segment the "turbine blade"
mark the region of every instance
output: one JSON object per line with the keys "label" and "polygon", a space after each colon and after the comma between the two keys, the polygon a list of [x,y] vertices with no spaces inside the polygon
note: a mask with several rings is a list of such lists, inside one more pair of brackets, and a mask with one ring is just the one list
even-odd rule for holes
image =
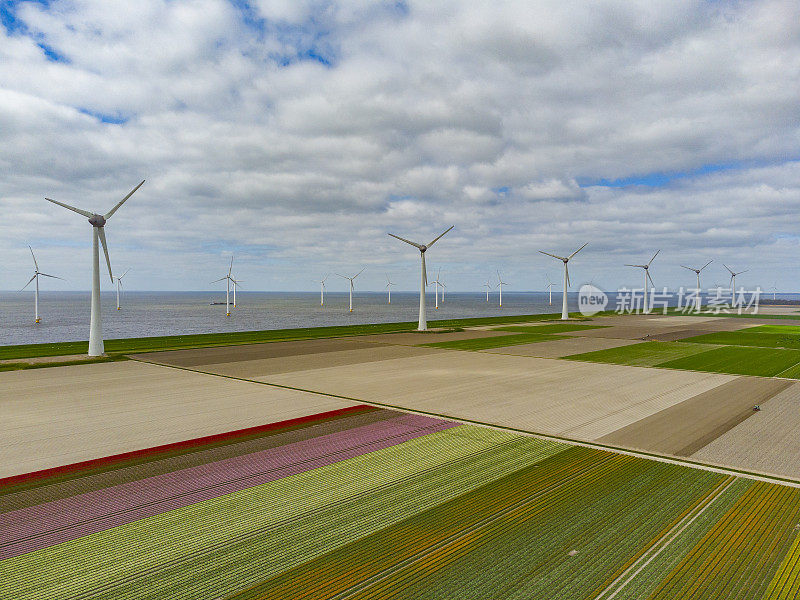
{"label": "turbine blade", "polygon": [[712,261],[713,263],[713,259],[709,261],[699,270],[701,271],[708,266]]}
{"label": "turbine blade", "polygon": [[685,268],[694,272],[696,272],[696,270],[690,267],[683,265],[679,265],[683,268]]}
{"label": "turbine blade", "polygon": [[112,283],[114,282],[114,278],[112,272],[106,239],[103,227],[98,227],[94,229],[96,229],[102,246],[107,264],[109,275]]}
{"label": "turbine blade", "polygon": [[580,252],[587,244],[588,246],[588,242],[587,242],[575,251],[567,258],[568,260],[575,256],[578,252]]}
{"label": "turbine blade", "polygon": [[123,274],[122,276],[118,277],[118,279],[122,279],[130,270],[130,268],[128,268]]}
{"label": "turbine blade", "polygon": [[132,191],[130,192],[120,201],[107,213],[103,216],[107,221],[122,205],[126,200],[144,184],[145,180],[142,180],[138,185],[134,187]]}
{"label": "turbine blade", "polygon": [[350,278],[344,275],[337,273],[335,273],[336,275],[345,279],[347,279],[349,280]]}
{"label": "turbine blade", "polygon": [[424,252],[421,253],[422,259],[422,268],[425,286],[429,285],[428,281],[426,265],[425,256]]}
{"label": "turbine blade", "polygon": [[38,264],[36,260],[35,256],[32,249],[30,245],[29,244],[29,249],[31,253],[35,265],[35,269],[38,273]]}
{"label": "turbine blade", "polygon": [[571,284],[570,278],[569,276],[568,263],[565,263],[565,271],[567,283],[567,287],[569,288]]}
{"label": "turbine blade", "polygon": [[233,255],[232,255],[229,268],[228,277],[232,276],[231,275],[232,269],[233,257],[234,259]]}
{"label": "turbine blade", "polygon": [[454,224],[446,230],[427,245],[430,247],[437,241],[447,233],[454,228]]}
{"label": "turbine blade", "polygon": [[329,272],[323,279],[321,283],[325,284],[323,283],[329,278],[330,274]]}
{"label": "turbine blade", "polygon": [[724,263],[723,262],[723,266],[732,274],[734,273],[733,270]]}
{"label": "turbine blade", "polygon": [[31,278],[19,291],[23,291],[36,277],[36,274],[34,274]]}
{"label": "turbine blade", "polygon": [[660,248],[653,256],[649,262],[647,263],[648,267],[653,261],[659,253],[660,252]]}
{"label": "turbine blade", "polygon": [[77,208],[55,200],[48,198],[44,199],[52,203],[56,204],[89,218],[93,217],[93,213]]}
{"label": "turbine blade", "polygon": [[357,274],[352,277],[353,280],[359,276],[365,269],[366,268],[362,268]]}
{"label": "turbine blade", "polygon": [[569,260],[564,257],[563,257],[553,254],[546,252],[540,250],[539,252],[546,255],[556,258],[563,261],[564,260]]}
{"label": "turbine blade", "polygon": [[222,277],[221,279],[215,280],[209,283],[212,284],[218,282],[223,281],[227,279],[226,277]]}
{"label": "turbine blade", "polygon": [[736,273],[736,275],[737,275],[748,272],[750,270],[748,269],[749,270],[744,270],[740,272]]}
{"label": "turbine blade", "polygon": [[47,277],[54,278],[62,280],[64,280],[63,278],[56,276],[55,276],[40,272],[39,275]]}
{"label": "turbine blade", "polygon": [[648,265],[630,264],[625,264],[624,266],[636,267],[640,268],[644,268]]}
{"label": "turbine blade", "polygon": [[418,249],[422,250],[422,245],[416,243],[409,240],[390,233],[389,234],[392,238],[393,237],[418,248]]}
{"label": "turbine blade", "polygon": [[653,287],[655,287],[655,284],[648,270],[647,272],[646,270],[647,279],[649,280]]}

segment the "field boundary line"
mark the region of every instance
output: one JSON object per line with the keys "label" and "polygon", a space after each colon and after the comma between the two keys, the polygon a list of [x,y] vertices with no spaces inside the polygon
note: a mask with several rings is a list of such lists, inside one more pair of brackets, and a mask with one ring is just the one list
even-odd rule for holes
{"label": "field boundary line", "polygon": [[282,384],[254,380],[204,371],[188,367],[164,364],[139,358],[131,358],[131,360],[161,367],[179,370],[271,387],[296,391],[333,398],[346,401],[432,417],[467,424],[480,426],[498,430],[511,432],[532,437],[632,456],[728,475],[732,475],[758,481],[800,488],[800,480],[780,476],[688,460],[652,452],[637,450],[538,432],[430,411],[415,409],[389,403],[355,398],[337,394],[308,389]]}
{"label": "field boundary line", "polygon": [[[604,600],[612,600],[627,585],[682,533],[687,528],[721,496],[737,479],[733,476],[729,476],[728,480],[722,482],[705,498],[703,503],[688,514],[658,540],[635,562],[626,569],[623,573],[596,596],[595,600],[602,598],[619,583],[620,585]],[[629,572],[640,565],[633,573]]]}

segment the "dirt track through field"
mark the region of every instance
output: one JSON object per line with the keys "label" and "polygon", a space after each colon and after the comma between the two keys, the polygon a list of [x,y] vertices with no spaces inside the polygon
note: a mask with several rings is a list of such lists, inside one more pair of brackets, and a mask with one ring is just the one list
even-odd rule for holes
{"label": "dirt track through field", "polygon": [[792,385],[789,381],[761,378],[741,377],[707,391],[599,438],[597,442],[680,456],[690,456],[752,415],[754,405],[763,403]]}
{"label": "dirt track through field", "polygon": [[584,352],[596,351],[639,343],[639,340],[610,339],[602,338],[584,338],[574,337],[572,338],[549,341],[483,350],[491,353],[548,358],[558,358]]}

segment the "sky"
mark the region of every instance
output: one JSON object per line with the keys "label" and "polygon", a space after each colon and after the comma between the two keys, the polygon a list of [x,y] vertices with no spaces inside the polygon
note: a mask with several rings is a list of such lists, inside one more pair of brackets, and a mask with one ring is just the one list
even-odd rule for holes
{"label": "sky", "polygon": [[[205,290],[226,273],[231,254],[244,290],[315,290],[324,274],[365,272],[356,281],[357,290],[383,290],[387,272],[400,290],[418,288],[420,254],[388,233],[425,243],[455,225],[427,254],[428,270],[440,269],[450,291],[476,291],[499,270],[510,291],[543,290],[548,277],[560,281],[561,263],[537,251],[565,254],[589,242],[569,266],[574,288],[587,281],[607,290],[641,285],[641,271],[622,265],[645,262],[660,248],[651,270],[656,286],[693,286],[694,275],[679,265],[699,266],[715,260],[703,273],[703,287],[730,281],[722,263],[747,272],[736,279],[739,285],[799,293],[800,118],[800,4],[796,1],[485,1],[141,0],[119,4],[102,0],[2,1],[0,8],[0,290],[18,290],[32,274],[31,244],[42,271],[66,278],[41,283],[47,290],[90,289],[91,231],[85,218],[44,201],[45,196],[103,214],[144,178],[146,182],[111,219],[105,229],[115,273],[131,268],[126,283],[130,290]],[[331,275],[329,290],[346,291],[347,281]]]}

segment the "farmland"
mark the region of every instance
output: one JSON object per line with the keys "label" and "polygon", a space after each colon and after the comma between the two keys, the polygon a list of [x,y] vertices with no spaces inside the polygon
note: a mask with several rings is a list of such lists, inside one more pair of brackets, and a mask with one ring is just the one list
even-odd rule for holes
{"label": "farmland", "polygon": [[[158,449],[134,458],[108,459],[101,470],[77,467],[54,478],[48,473],[3,483],[0,505],[4,517],[0,530],[1,596],[21,599],[84,596],[95,598],[330,598],[334,597],[519,598],[542,597],[591,598],[636,590],[640,597],[673,597],[671,589],[689,589],[700,575],[707,589],[724,590],[730,580],[737,583],[730,597],[748,597],[787,582],[796,564],[795,526],[800,508],[799,489],[420,416],[358,406],[342,413],[191,443],[191,450]],[[727,550],[732,542],[745,549],[741,558]]]}

